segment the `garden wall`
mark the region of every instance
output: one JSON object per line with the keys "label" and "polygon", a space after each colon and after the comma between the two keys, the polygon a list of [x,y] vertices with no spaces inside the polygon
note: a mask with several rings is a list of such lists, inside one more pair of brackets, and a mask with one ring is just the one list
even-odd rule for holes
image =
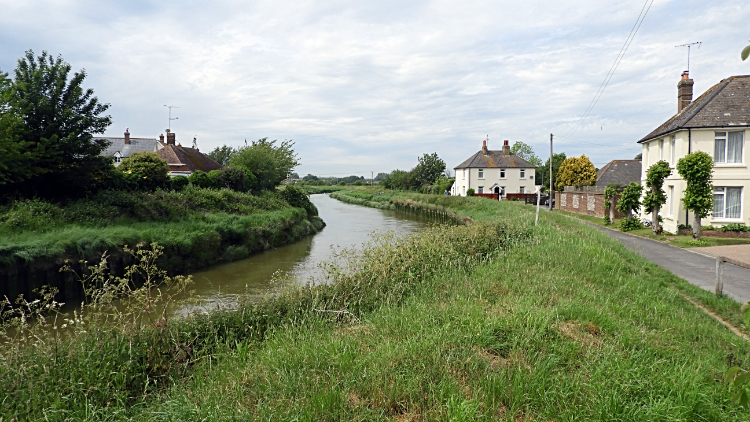
{"label": "garden wall", "polygon": [[[555,208],[566,211],[600,218],[604,218],[606,214],[604,207],[605,199],[604,195],[599,193],[592,193],[564,191],[565,192],[555,191]],[[623,218],[625,215],[615,209],[615,219]],[[612,207],[616,207],[617,202],[621,195],[616,195],[612,201]]]}

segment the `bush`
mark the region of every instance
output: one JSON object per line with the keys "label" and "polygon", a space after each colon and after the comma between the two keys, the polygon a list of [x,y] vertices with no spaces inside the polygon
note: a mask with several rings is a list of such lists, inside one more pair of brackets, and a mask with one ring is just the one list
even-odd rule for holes
{"label": "bush", "polygon": [[469,188],[466,192],[466,196],[474,196],[475,191],[474,190],[473,188]]}
{"label": "bush", "polygon": [[188,177],[180,175],[175,177],[171,179],[170,184],[171,189],[176,191],[180,191],[186,187],[189,183],[189,181]]}
{"label": "bush", "polygon": [[279,192],[280,196],[291,206],[305,209],[309,217],[318,215],[318,210],[309,199],[309,195],[305,193],[302,189],[292,185],[286,185],[284,189]]}
{"label": "bush", "polygon": [[624,232],[641,229],[644,228],[643,225],[637,217],[631,217],[629,218],[623,218],[620,222],[620,229]]}
{"label": "bush", "polygon": [[123,173],[130,175],[135,176],[138,181],[138,186],[140,189],[149,190],[166,187],[170,181],[169,172],[169,165],[154,152],[137,152],[124,159],[118,169]]}
{"label": "bush", "polygon": [[723,227],[718,229],[719,231],[726,232],[730,231],[737,232],[741,232],[750,231],[750,228],[740,223],[731,223],[733,224],[728,224]]}
{"label": "bush", "polygon": [[692,230],[692,226],[689,224],[679,224],[678,226],[678,230]]}
{"label": "bush", "polygon": [[188,177],[190,183],[197,187],[202,188],[211,188],[215,187],[214,182],[208,174],[200,170],[197,170]]}

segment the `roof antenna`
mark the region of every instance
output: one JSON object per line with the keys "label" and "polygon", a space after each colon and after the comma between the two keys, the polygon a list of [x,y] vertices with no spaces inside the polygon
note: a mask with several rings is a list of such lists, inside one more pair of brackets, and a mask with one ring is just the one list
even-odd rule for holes
{"label": "roof antenna", "polygon": [[197,136],[194,136],[193,143],[193,149],[197,149]]}
{"label": "roof antenna", "polygon": [[694,43],[689,43],[676,46],[674,47],[686,47],[688,48],[687,67],[687,71],[689,75],[690,50],[691,46],[696,45],[698,45],[698,50],[703,42],[692,42]]}

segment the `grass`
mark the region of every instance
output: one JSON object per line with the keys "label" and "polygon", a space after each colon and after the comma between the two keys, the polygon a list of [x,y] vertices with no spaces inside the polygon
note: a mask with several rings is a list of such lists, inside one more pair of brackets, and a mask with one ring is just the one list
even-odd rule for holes
{"label": "grass", "polygon": [[[628,233],[655,240],[681,248],[746,244],[750,243],[750,238],[728,238],[722,237],[702,236],[700,243],[694,242],[691,235],[677,235],[669,233],[663,233],[656,236],[650,228],[629,231]],[[619,225],[620,219],[616,219],[613,224],[605,225],[604,220],[601,218],[569,212],[561,210],[555,210],[554,213],[558,213],[612,229],[619,231]]]}
{"label": "grass", "polygon": [[[749,412],[728,404],[729,394],[720,381],[728,366],[747,366],[750,346],[687,301],[680,293],[694,298],[738,326],[742,320],[738,303],[709,294],[630,252],[607,235],[557,213],[540,213],[540,226],[533,227],[533,209],[517,203],[396,193],[391,198],[445,207],[476,222],[470,226],[436,227],[396,241],[386,236],[365,249],[363,255],[344,256],[344,265],[331,267],[330,285],[295,288],[261,303],[183,321],[179,325],[179,339],[194,339],[195,363],[178,377],[159,380],[165,387],[122,401],[87,400],[84,391],[100,391],[80,381],[78,373],[102,371],[98,366],[84,369],[70,366],[68,389],[49,392],[66,398],[66,402],[36,400],[28,418],[120,420],[426,420],[462,421],[485,420],[610,420],[629,421],[658,420],[750,421]],[[8,398],[20,389],[9,378],[0,370],[0,404],[19,404],[27,401]],[[315,309],[346,310],[355,315],[322,313]],[[21,386],[36,391],[28,381]]]}

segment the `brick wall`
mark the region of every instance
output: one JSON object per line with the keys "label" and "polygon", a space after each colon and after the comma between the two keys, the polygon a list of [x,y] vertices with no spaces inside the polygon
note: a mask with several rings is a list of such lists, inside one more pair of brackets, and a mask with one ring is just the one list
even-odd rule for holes
{"label": "brick wall", "polygon": [[[599,194],[578,192],[565,192],[555,191],[555,208],[570,212],[602,218],[604,218],[605,214],[604,204],[605,198],[603,194]],[[615,218],[623,218],[624,214],[615,209]],[[611,201],[614,208],[619,198],[619,194]]]}

